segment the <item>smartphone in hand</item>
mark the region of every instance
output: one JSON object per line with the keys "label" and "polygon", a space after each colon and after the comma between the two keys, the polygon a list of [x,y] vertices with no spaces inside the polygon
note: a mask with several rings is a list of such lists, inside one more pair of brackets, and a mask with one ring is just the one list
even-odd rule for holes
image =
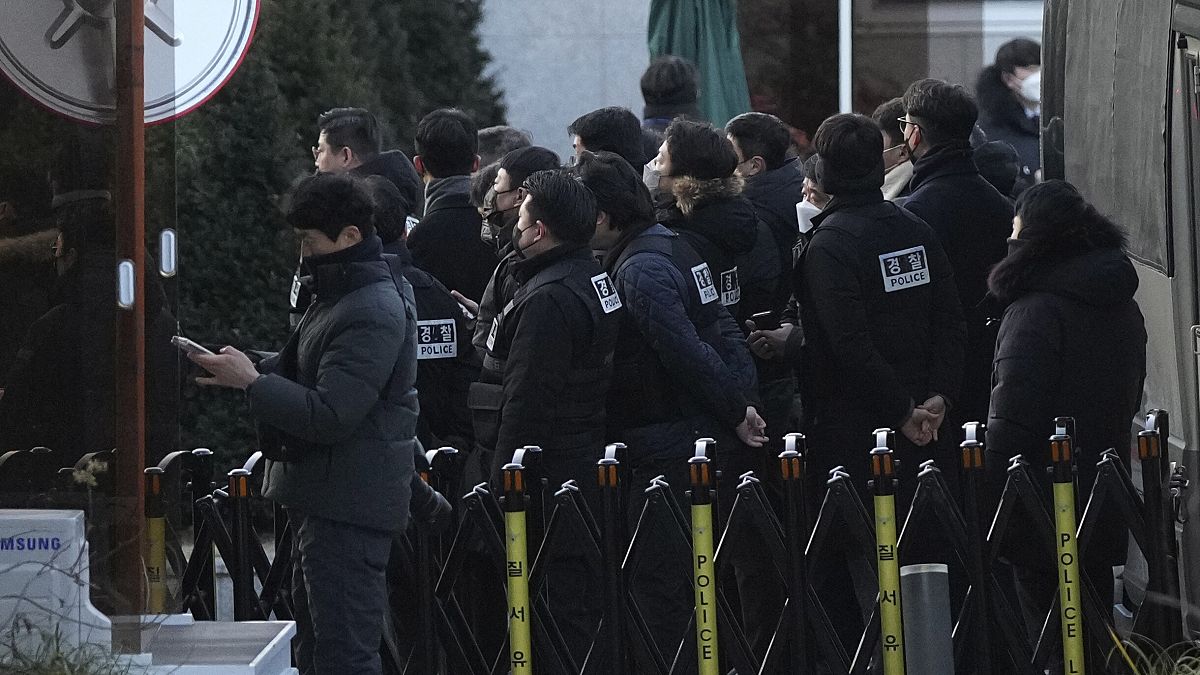
{"label": "smartphone in hand", "polygon": [[779,313],[773,310],[752,314],[751,319],[754,323],[756,329],[764,331],[772,331],[780,328]]}
{"label": "smartphone in hand", "polygon": [[171,338],[171,343],[182,351],[188,354],[196,354],[215,355],[212,351],[190,339],[185,337],[176,335]]}

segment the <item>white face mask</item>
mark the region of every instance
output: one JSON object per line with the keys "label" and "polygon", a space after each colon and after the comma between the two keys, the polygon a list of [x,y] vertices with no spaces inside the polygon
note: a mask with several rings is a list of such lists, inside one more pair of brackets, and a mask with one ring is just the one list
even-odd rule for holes
{"label": "white face mask", "polygon": [[1041,74],[1040,71],[1032,74],[1021,82],[1021,96],[1030,101],[1036,103],[1040,103],[1041,86]]}
{"label": "white face mask", "polygon": [[652,191],[659,189],[661,178],[661,173],[657,167],[652,163],[648,163],[644,166],[643,175],[643,183]]}
{"label": "white face mask", "polygon": [[812,218],[820,214],[823,210],[806,200],[800,202],[796,204],[796,209],[799,226],[799,232],[805,234],[812,230],[813,227]]}

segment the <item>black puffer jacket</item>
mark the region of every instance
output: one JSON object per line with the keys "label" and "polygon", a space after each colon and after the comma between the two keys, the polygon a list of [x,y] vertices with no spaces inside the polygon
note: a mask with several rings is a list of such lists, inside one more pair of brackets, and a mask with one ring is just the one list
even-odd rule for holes
{"label": "black puffer jacket", "polygon": [[288,461],[268,461],[262,494],[285,506],[327,519],[385,531],[402,531],[407,525],[413,468],[418,401],[416,389],[416,315],[409,286],[402,282],[403,297],[382,254],[382,243],[376,237],[334,254],[312,258],[305,263],[307,282],[313,290],[313,301],[299,327],[281,354],[259,364],[263,374],[245,392],[260,429],[264,450],[286,448]]}
{"label": "black puffer jacket", "polygon": [[1007,251],[1007,238],[1012,228],[1013,204],[978,174],[969,145],[964,142],[960,145],[948,144],[935,147],[916,162],[911,196],[897,203],[924,220],[939,237],[954,273],[955,283],[967,323],[968,339],[962,393],[955,406],[955,420],[978,421],[986,419],[990,385],[991,362],[994,349],[994,333],[987,325],[990,306],[985,305],[988,274],[993,266],[1003,259]]}
{"label": "black puffer jacket", "polygon": [[739,322],[752,313],[769,309],[774,299],[781,271],[772,236],[759,241],[760,234],[769,235],[768,229],[756,216],[750,203],[740,195],[743,185],[742,180],[736,176],[725,179],[699,180],[688,177],[677,178],[673,190],[675,202],[657,215],[661,223],[682,236],[713,272],[723,304]]}
{"label": "black puffer jacket", "polygon": [[427,186],[425,212],[420,222],[409,235],[407,243],[416,266],[431,274],[451,290],[455,290],[472,299],[481,297],[497,262],[495,247],[481,240],[482,220],[478,211],[469,201],[470,176],[453,176],[433,181]]}
{"label": "black puffer jacket", "polygon": [[983,68],[977,81],[976,94],[980,109],[979,127],[985,132],[988,141],[1005,141],[1014,147],[1021,159],[1021,177],[1030,180],[1041,167],[1040,152],[1040,116],[1028,116],[1022,105],[1002,80],[1002,71],[994,65]]}
{"label": "black puffer jacket", "polygon": [[[703,415],[731,432],[744,418],[747,395],[755,386],[749,351],[733,319],[720,303],[711,272],[695,252],[673,232],[658,224],[623,239],[605,258],[605,269],[610,273],[625,306],[615,356],[614,379],[608,402],[610,439],[624,441],[629,430]],[[658,446],[678,445],[678,439],[655,439]],[[691,439],[683,439],[683,446],[691,446]]]}
{"label": "black puffer jacket", "polygon": [[1039,256],[1015,269],[1018,258],[1014,251],[1003,265],[1015,268],[993,286],[993,292],[1008,303],[997,341],[987,436],[988,468],[995,482],[1001,482],[1008,457],[1022,453],[1037,467],[1049,465],[1048,439],[1054,432],[1053,419],[1057,416],[1075,417],[1081,485],[1090,486],[1100,452],[1113,447],[1124,453],[1131,447],[1131,424],[1139,409],[1146,368],[1146,335],[1143,316],[1134,297],[1139,277],[1127,256],[1116,245],[1072,254]]}

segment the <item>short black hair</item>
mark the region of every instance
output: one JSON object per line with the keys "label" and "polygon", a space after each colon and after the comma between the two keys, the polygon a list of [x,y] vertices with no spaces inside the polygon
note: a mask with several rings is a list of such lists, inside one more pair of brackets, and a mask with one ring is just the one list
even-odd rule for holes
{"label": "short black hair", "polygon": [[481,165],[486,165],[497,161],[509,152],[516,149],[533,145],[532,138],[529,133],[510,126],[498,125],[480,129],[477,134],[478,138],[478,153]]}
{"label": "short black hair", "polygon": [[500,161],[499,165],[509,176],[512,188],[521,185],[527,177],[539,171],[556,169],[561,168],[561,161],[558,155],[549,149],[539,146],[530,146],[509,151]]}
{"label": "short black hair", "polygon": [[304,230],[318,230],[331,240],[336,240],[345,227],[356,226],[365,239],[374,235],[374,205],[370,195],[362,180],[349,174],[318,173],[301,179],[293,189],[286,213],[286,220],[292,228]]}
{"label": "short black hair", "polygon": [[318,119],[319,130],[325,134],[327,143],[334,148],[348,147],[362,161],[370,161],[382,151],[382,133],[376,116],[364,108],[339,107],[321,114]]}
{"label": "short black hair", "polygon": [[376,232],[385,245],[390,244],[402,238],[405,234],[408,213],[403,196],[397,186],[385,177],[376,174],[362,179],[364,186],[369,191],[373,206],[373,217]]}
{"label": "short black hair", "polygon": [[643,156],[641,124],[637,116],[629,109],[617,106],[611,106],[598,109],[582,115],[571,123],[568,128],[568,134],[575,136],[579,136],[587,150],[594,152],[604,151],[613,152],[621,156],[632,165],[644,165],[649,159]]}
{"label": "short black hair", "polygon": [[709,123],[675,119],[664,132],[671,160],[672,176],[689,176],[700,180],[719,179],[731,176],[738,165],[736,152],[728,138]]}
{"label": "short black hair", "polygon": [[1039,43],[1027,38],[1016,38],[1001,45],[996,54],[995,65],[1001,72],[1012,73],[1019,67],[1041,66],[1041,47]]}
{"label": "short black hair", "polygon": [[646,106],[694,106],[698,99],[698,70],[690,60],[674,55],[663,55],[653,60],[646,69],[640,81],[640,86]]}
{"label": "short black hair", "polygon": [[844,193],[860,192],[881,187],[883,183],[883,142],[879,127],[869,118],[862,115],[845,113],[832,116],[823,122],[815,134],[813,144],[820,158],[818,162],[818,179],[822,191],[835,196]]}
{"label": "short black hair", "polygon": [[529,176],[522,184],[530,198],[529,207],[532,216],[545,224],[555,238],[565,243],[586,244],[590,242],[595,232],[597,212],[596,200],[591,191],[578,180],[557,169],[540,171]]}
{"label": "short black hair", "polygon": [[744,161],[756,156],[762,157],[769,170],[777,169],[785,163],[791,142],[791,137],[787,127],[777,116],[759,112],[746,112],[735,117],[727,123],[725,129],[728,135],[733,136],[742,152]]}
{"label": "short black hair", "polygon": [[500,161],[494,161],[479,169],[471,178],[469,199],[472,206],[479,208],[483,206],[488,192],[492,189],[500,168]]}
{"label": "short black hair", "polygon": [[906,111],[901,97],[896,97],[879,105],[872,114],[872,119],[889,138],[889,143],[893,146],[898,145],[903,142],[903,131],[900,124],[899,119],[905,115]]}
{"label": "short black hair", "polygon": [[569,170],[570,174],[579,178],[595,197],[598,210],[608,214],[613,227],[618,230],[625,230],[632,227],[648,226],[654,223],[655,213],[653,202],[648,188],[643,184],[640,173],[623,158],[614,153],[604,151],[595,153],[589,151],[582,153],[576,165]]}
{"label": "short black hair", "polygon": [[910,85],[902,99],[906,114],[920,121],[919,127],[930,145],[950,141],[968,142],[979,115],[978,106],[969,91],[962,86],[931,78],[919,80]]}
{"label": "short black hair", "polygon": [[474,169],[479,144],[477,126],[470,116],[458,109],[446,108],[430,112],[418,123],[415,135],[415,148],[427,171],[437,178],[459,175],[469,175]]}

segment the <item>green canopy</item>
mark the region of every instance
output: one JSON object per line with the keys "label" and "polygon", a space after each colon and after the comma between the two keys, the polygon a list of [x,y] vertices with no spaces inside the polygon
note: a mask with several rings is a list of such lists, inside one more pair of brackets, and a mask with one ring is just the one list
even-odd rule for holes
{"label": "green canopy", "polygon": [[751,109],[737,26],[737,0],[651,0],[649,20],[648,43],[651,60],[663,55],[674,55],[688,59],[697,65],[699,73],[699,106],[703,115],[715,125],[722,126],[733,117]]}

